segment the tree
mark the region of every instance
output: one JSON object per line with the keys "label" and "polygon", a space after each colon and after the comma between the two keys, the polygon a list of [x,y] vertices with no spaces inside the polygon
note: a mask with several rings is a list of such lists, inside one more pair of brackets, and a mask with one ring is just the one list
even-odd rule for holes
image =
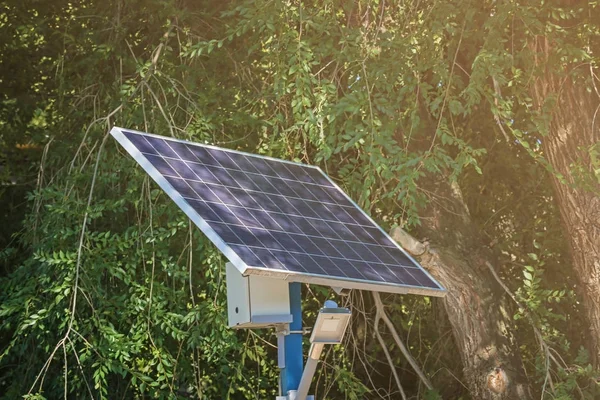
{"label": "tree", "polygon": [[[595,121],[600,102],[600,93],[597,88],[598,68],[591,59],[581,67],[588,69],[582,76],[572,69],[577,67],[570,63],[558,66],[559,71],[547,71],[537,78],[532,89],[532,96],[542,114],[548,113],[550,117],[544,129],[545,134],[543,141],[544,156],[552,168],[553,183],[566,235],[569,241],[573,268],[578,280],[584,307],[590,327],[589,346],[597,363],[600,357],[600,165],[598,157],[600,146],[600,131]],[[555,56],[547,38],[540,38],[534,42],[534,51],[539,55],[541,63],[552,65]]]}
{"label": "tree", "polygon": [[[596,363],[600,354],[599,336],[600,332],[599,318],[600,314],[600,282],[597,278],[598,258],[600,252],[599,209],[600,179],[598,175],[598,148],[599,138],[595,118],[600,102],[596,54],[598,50],[598,26],[596,22],[600,11],[596,5],[567,1],[531,4],[521,8],[521,24],[512,25],[512,35],[519,35],[518,50],[512,53],[504,52],[503,56],[515,60],[512,71],[505,70],[500,80],[507,78],[522,82],[524,72],[528,77],[527,85],[511,90],[510,94],[514,99],[500,107],[499,117],[508,117],[521,107],[528,116],[530,122],[526,128],[508,126],[509,130],[534,158],[548,169],[554,189],[554,196],[560,212],[565,238],[569,243],[572,267],[578,283],[578,289],[583,301],[583,308],[590,330],[587,344]],[[502,101],[500,86],[495,80],[498,99]]]}

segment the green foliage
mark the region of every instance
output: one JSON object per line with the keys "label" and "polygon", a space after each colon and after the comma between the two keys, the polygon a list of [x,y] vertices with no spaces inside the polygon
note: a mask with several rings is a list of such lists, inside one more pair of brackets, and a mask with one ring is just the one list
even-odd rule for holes
{"label": "green foliage", "polygon": [[423,400],[441,400],[442,398],[439,392],[435,390],[428,390],[423,397]]}
{"label": "green foliage", "polygon": [[[428,212],[431,201],[445,208],[446,194],[434,190],[440,181],[460,185],[474,225],[504,267],[500,272],[519,304],[513,322],[535,393],[550,398],[595,398],[597,376],[584,352],[583,323],[559,216],[549,186],[551,168],[541,151],[554,98],[536,110],[528,86],[537,72],[528,43],[533,35],[548,35],[559,44],[554,65],[585,62],[596,66],[598,20],[589,20],[599,9],[593,2],[584,7],[541,2],[441,1],[408,3],[251,1],[234,2],[110,1],[100,3],[86,1],[8,2],[0,7],[0,195],[6,217],[0,241],[0,392],[4,398],[165,398],[250,399],[275,397],[277,378],[274,349],[258,334],[227,330],[223,257],[106,133],[113,124],[319,165],[386,229],[399,224],[418,233],[425,221],[446,219]],[[437,389],[425,393],[396,347],[389,347],[408,394],[429,399],[466,397],[451,333],[432,300],[396,296],[386,300],[392,317],[419,363],[434,375]],[[363,319],[356,318],[347,345],[329,352],[314,389],[328,398],[362,399],[395,396],[391,370],[373,336],[368,301],[353,297]],[[598,144],[594,144],[571,167],[575,185],[597,190]],[[530,333],[532,322],[561,365],[552,364],[553,393],[544,383],[549,362]],[[304,305],[309,321],[330,291],[313,287]],[[433,239],[439,243],[456,243],[452,224],[441,224]],[[448,208],[447,220],[457,217]]]}
{"label": "green foliage", "polygon": [[345,396],[343,397],[350,400],[356,400],[363,399],[370,391],[367,386],[357,379],[357,377],[346,368],[337,368],[333,380],[336,382],[338,391]]}
{"label": "green foliage", "polygon": [[524,265],[522,286],[516,292],[520,307],[514,317],[515,321],[526,318],[540,334],[537,340],[542,350],[534,357],[535,377],[538,383],[545,388],[552,379],[551,388],[544,391],[553,398],[568,399],[577,397],[589,399],[596,398],[598,394],[598,389],[594,383],[600,376],[591,364],[587,350],[581,346],[576,356],[568,364],[561,357],[559,362],[556,356],[558,350],[569,354],[572,344],[562,331],[558,328],[560,322],[566,322],[566,313],[554,309],[562,303],[573,304],[577,302],[574,290],[544,288],[544,272],[545,260],[552,258],[553,253],[543,248],[538,242],[534,242],[534,246],[537,252],[527,254],[528,265]]}

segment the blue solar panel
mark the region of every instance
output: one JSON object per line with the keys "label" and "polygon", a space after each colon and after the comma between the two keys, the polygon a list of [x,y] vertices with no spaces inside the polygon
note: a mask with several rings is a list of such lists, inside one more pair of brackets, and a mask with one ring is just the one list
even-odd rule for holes
{"label": "blue solar panel", "polygon": [[357,288],[400,293],[416,293],[440,296],[445,294],[445,290],[380,228],[336,185],[319,169],[315,167],[122,129],[114,128],[111,133],[218,247],[242,273],[267,275],[288,280],[326,284],[336,287]]}

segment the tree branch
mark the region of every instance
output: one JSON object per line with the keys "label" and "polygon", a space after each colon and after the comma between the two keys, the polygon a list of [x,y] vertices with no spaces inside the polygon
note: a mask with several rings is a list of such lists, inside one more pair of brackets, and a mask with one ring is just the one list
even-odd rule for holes
{"label": "tree branch", "polygon": [[432,390],[433,386],[416,362],[400,338],[392,322],[385,311],[382,301],[378,292],[372,292],[375,302],[377,310],[377,316],[375,322],[375,329],[377,334],[377,326],[380,318],[382,319],[390,331],[398,347],[413,369],[427,388]]}

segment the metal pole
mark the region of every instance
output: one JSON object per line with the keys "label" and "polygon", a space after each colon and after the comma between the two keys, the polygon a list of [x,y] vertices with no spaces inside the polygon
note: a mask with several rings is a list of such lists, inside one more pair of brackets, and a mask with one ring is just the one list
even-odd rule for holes
{"label": "metal pole", "polygon": [[296,400],[306,400],[308,391],[317,366],[319,361],[324,344],[322,343],[313,343],[309,351],[309,355],[307,361],[298,389],[296,397]]}
{"label": "metal pole", "polygon": [[[285,351],[285,366],[281,371],[281,387],[283,396],[287,396],[289,391],[294,391],[298,389],[303,372],[302,333],[291,333],[285,336],[285,341],[284,345]],[[295,282],[289,284],[290,311],[292,315],[292,321],[288,329],[292,332],[302,332],[301,286],[301,283]]]}

